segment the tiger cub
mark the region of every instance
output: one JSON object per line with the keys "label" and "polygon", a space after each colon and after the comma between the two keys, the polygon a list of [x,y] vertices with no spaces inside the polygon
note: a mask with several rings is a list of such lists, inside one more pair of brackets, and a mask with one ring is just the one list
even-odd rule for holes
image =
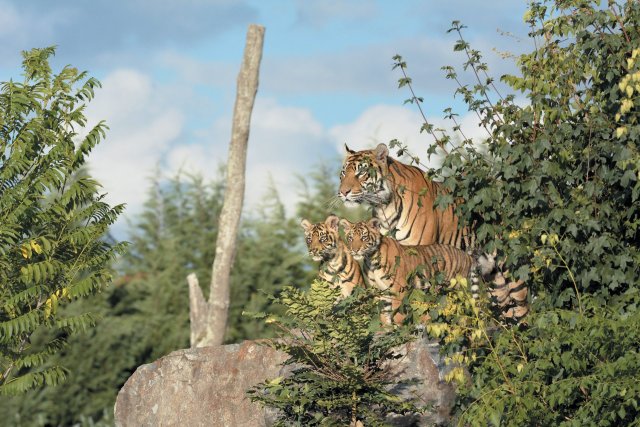
{"label": "tiger cub", "polygon": [[342,297],[348,297],[356,286],[364,286],[364,279],[360,267],[346,247],[339,235],[339,218],[334,215],[329,215],[324,222],[313,224],[306,219],[301,220],[301,225],[304,230],[305,239],[310,257],[315,261],[320,261],[319,278],[341,288]]}
{"label": "tiger cub", "polygon": [[[472,223],[460,227],[460,220],[455,213],[455,203],[443,209],[433,207],[437,196],[449,192],[441,184],[426,177],[425,172],[415,166],[405,164],[389,156],[388,146],[380,144],[373,150],[354,151],[345,146],[347,154],[341,173],[338,196],[347,208],[365,203],[371,206],[374,218],[378,219],[383,234],[391,233],[401,245],[430,245],[436,243],[455,246],[470,252],[475,248],[475,234]],[[489,295],[503,318],[517,322],[529,312],[528,287],[522,280],[514,281],[507,279],[507,274],[496,268],[496,264],[492,258],[493,265],[480,275],[491,278],[487,281]],[[484,269],[482,255],[478,259],[479,268]]]}
{"label": "tiger cub", "polygon": [[413,286],[424,287],[426,282],[437,272],[442,272],[448,280],[458,275],[468,277],[474,264],[472,257],[461,250],[449,245],[437,244],[418,246],[403,246],[394,239],[382,235],[380,222],[377,218],[373,218],[367,222],[360,222],[353,224],[343,218],[340,222],[345,231],[348,249],[356,260],[363,260],[363,270],[369,281],[370,285],[375,286],[382,290],[390,290],[392,295],[385,298],[389,312],[385,313],[382,319],[384,323],[391,323],[391,313],[395,313],[393,317],[393,323],[400,324],[405,317],[397,311],[407,290],[407,276],[419,270],[418,274],[413,275]]}

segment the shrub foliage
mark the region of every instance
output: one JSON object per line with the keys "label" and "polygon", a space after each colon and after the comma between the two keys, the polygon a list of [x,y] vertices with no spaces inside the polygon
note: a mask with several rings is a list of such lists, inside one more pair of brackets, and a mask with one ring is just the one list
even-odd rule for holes
{"label": "shrub foliage", "polygon": [[[525,327],[506,328],[485,322],[470,322],[465,333],[452,340],[462,344],[455,351],[470,349],[470,336],[484,339],[467,357],[474,381],[460,388],[458,415],[460,425],[630,425],[638,422],[640,393],[640,356],[638,352],[640,285],[638,269],[640,262],[640,156],[637,145],[640,138],[640,3],[634,2],[575,0],[533,1],[525,16],[534,50],[517,58],[521,75],[504,75],[501,80],[516,92],[506,96],[497,91],[480,54],[462,38],[462,25],[454,21],[451,31],[460,36],[453,49],[465,55],[464,69],[477,79],[475,84],[459,86],[458,91],[486,130],[486,144],[481,148],[463,136],[459,144],[451,136],[436,134],[427,122],[422,128],[437,137],[431,152],[442,152],[445,161],[434,173],[443,177],[453,196],[441,196],[436,203],[444,205],[459,196],[465,199],[459,213],[478,223],[477,233],[485,251],[496,250],[515,279],[525,279],[534,294],[533,309]],[[450,311],[447,325],[434,334],[448,338],[463,318],[470,318],[471,309]],[[453,67],[444,67],[448,78],[461,81]],[[406,73],[406,63],[396,56],[396,66]],[[404,75],[400,85],[410,85],[412,80]],[[414,96],[409,101],[420,104],[422,100]],[[446,116],[456,119],[449,109]]]}
{"label": "shrub foliage", "polygon": [[326,282],[314,281],[307,292],[287,286],[279,296],[272,298],[274,303],[285,306],[284,315],[253,315],[266,318],[266,323],[276,325],[281,332],[281,339],[269,341],[271,345],[290,356],[284,364],[290,368],[290,374],[269,380],[252,388],[249,393],[252,400],[279,410],[279,425],[355,425],[358,421],[366,425],[383,425],[388,414],[412,414],[424,410],[409,398],[403,399],[391,391],[392,387],[401,388],[406,384],[399,380],[390,362],[401,357],[399,346],[413,340],[409,327],[383,328],[374,313],[379,313],[380,290],[357,288],[351,296],[337,303],[340,293],[340,288],[332,289]]}

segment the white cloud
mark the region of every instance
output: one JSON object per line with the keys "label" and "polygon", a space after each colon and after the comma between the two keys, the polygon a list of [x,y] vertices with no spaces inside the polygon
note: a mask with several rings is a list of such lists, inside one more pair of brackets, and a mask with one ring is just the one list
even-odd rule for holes
{"label": "white cloud", "polygon": [[280,133],[285,134],[292,138],[298,136],[310,136],[316,138],[322,137],[324,131],[322,125],[314,118],[309,110],[301,108],[281,106],[275,100],[271,99],[264,100],[262,99],[257,101],[253,122],[256,129],[274,136]]}
{"label": "white cloud", "polygon": [[107,199],[111,204],[127,203],[127,216],[131,216],[138,212],[144,202],[150,177],[171,143],[177,139],[183,131],[185,118],[182,112],[171,106],[170,100],[165,99],[153,84],[148,76],[134,70],[116,70],[104,79],[102,89],[98,91],[96,97],[87,110],[90,126],[103,118],[109,127],[106,140],[101,143],[90,156],[89,165],[92,173],[101,183],[108,194]]}
{"label": "white cloud", "polygon": [[[127,217],[133,220],[140,211],[147,196],[150,178],[159,166],[164,176],[172,176],[180,170],[202,175],[206,180],[218,177],[218,167],[226,162],[231,130],[231,115],[227,114],[213,119],[210,127],[187,129],[186,118],[189,113],[186,105],[174,102],[174,91],[168,88],[159,89],[148,75],[129,69],[121,69],[109,74],[103,81],[103,86],[86,112],[92,123],[105,118],[110,128],[107,138],[90,157],[90,169],[109,194],[109,203],[128,203]],[[331,161],[344,155],[344,142],[354,149],[374,147],[378,143],[398,139],[409,146],[412,152],[426,160],[426,149],[433,139],[418,131],[422,122],[420,114],[408,106],[375,105],[362,112],[356,120],[326,129],[308,109],[283,105],[274,99],[258,98],[253,112],[246,168],[245,213],[253,210],[262,200],[270,183],[274,183],[289,214],[293,214],[299,191],[297,175],[303,175],[322,161]],[[461,120],[468,137],[480,135],[473,117],[467,114]],[[121,223],[116,229],[117,234],[123,232]],[[433,121],[438,126],[442,121]]]}
{"label": "white cloud", "polygon": [[67,26],[74,31],[74,39],[78,40],[77,33],[73,25],[68,24],[73,21],[73,11],[64,5],[57,4],[53,7],[45,10],[36,6],[31,2],[0,1],[0,35],[2,39],[0,46],[0,65],[9,65],[13,67],[17,64],[14,59],[21,50],[27,50],[37,47],[42,47],[61,44],[59,39],[56,35],[56,29]]}
{"label": "white cloud", "polygon": [[284,57],[265,57],[261,81],[267,90],[285,94],[316,93],[358,94],[362,95],[383,94],[392,95],[396,93],[397,81],[401,76],[400,72],[392,69],[394,55],[401,53],[409,60],[409,66],[417,84],[431,93],[443,93],[452,94],[455,87],[445,79],[440,67],[451,62],[450,58],[454,56],[450,42],[441,38],[420,37],[396,39],[391,42],[375,43],[363,46],[353,46],[347,49],[337,49],[329,53],[309,55],[305,54],[291,55]]}
{"label": "white cloud", "polygon": [[[170,45],[190,48],[206,39],[220,36],[226,32],[240,29],[258,17],[258,10],[242,0],[183,1],[131,0],[127,1],[95,0],[88,2],[54,2],[47,0],[10,0],[0,3],[0,13],[21,18],[18,25],[12,24],[12,37],[5,37],[0,47],[0,52],[10,52],[35,46],[60,45],[60,52],[73,53],[76,60],[71,62],[77,65],[79,57],[85,64],[107,53],[135,50],[140,57],[158,48]],[[0,25],[0,35],[4,27]],[[4,58],[0,55],[0,65]]]}
{"label": "white cloud", "polygon": [[96,117],[105,117],[112,125],[117,127],[120,122],[127,121],[136,121],[139,119],[135,115],[154,106],[150,104],[153,89],[151,80],[149,76],[138,71],[130,69],[117,69],[108,75],[102,82],[102,89],[98,90],[97,95],[90,105],[89,112]]}
{"label": "white cloud", "polygon": [[[419,112],[408,107],[403,107],[387,105],[376,105],[367,109],[353,122],[336,126],[330,129],[329,133],[338,152],[344,155],[345,151],[344,146],[345,142],[352,150],[361,150],[373,148],[380,143],[384,143],[388,145],[391,140],[396,139],[406,145],[411,153],[421,159],[421,163],[430,167],[436,167],[438,160],[435,156],[428,160],[427,152],[428,148],[435,143],[433,137],[426,133],[420,133],[423,119]],[[477,143],[487,136],[486,130],[478,126],[479,121],[476,115],[472,113],[468,113],[457,119],[461,129],[466,138],[471,138]],[[454,123],[440,118],[428,117],[427,120],[436,128],[445,129],[454,140],[459,140],[463,139],[460,133],[453,131]],[[400,160],[409,161],[406,156]],[[395,157],[393,149],[390,154]]]}
{"label": "white cloud", "polygon": [[207,179],[213,178],[216,174],[218,165],[223,163],[224,153],[212,145],[208,146],[197,144],[191,144],[187,145],[179,145],[171,148],[165,157],[166,170],[168,170],[170,176],[182,171],[194,175],[200,175]]}
{"label": "white cloud", "polygon": [[234,81],[239,65],[233,65],[228,62],[216,61],[197,60],[190,56],[184,54],[175,50],[162,50],[156,57],[156,61],[160,66],[168,68],[178,73],[181,79],[192,85],[203,84],[201,85],[224,86]]}
{"label": "white cloud", "polygon": [[[180,170],[201,175],[208,180],[217,177],[219,165],[226,163],[231,130],[231,114],[215,118],[209,128],[187,129],[186,120],[188,106],[173,103],[172,89],[157,87],[148,75],[129,69],[119,69],[108,75],[87,111],[90,127],[103,118],[110,128],[105,140],[90,154],[89,165],[91,172],[102,183],[110,204],[127,203],[126,217],[133,220],[140,211],[147,196],[150,180],[158,167],[165,176],[172,176]],[[261,202],[271,180],[277,186],[282,201],[292,214],[297,199],[296,174],[302,174],[322,159],[330,157],[334,152],[326,130],[307,109],[280,105],[275,100],[258,98],[253,113],[247,160],[246,212],[253,209]],[[118,234],[125,232],[121,221],[114,231]]]}
{"label": "white cloud", "polygon": [[[281,105],[271,99],[258,99],[253,112],[246,164],[245,212],[252,211],[262,200],[271,181],[278,189],[280,198],[287,208],[288,212],[292,215],[297,199],[296,174],[302,174],[323,159],[329,158],[333,152],[328,135],[322,126],[312,115],[309,110]],[[217,175],[218,165],[226,163],[231,130],[231,116],[224,116],[216,120],[212,127],[201,135],[197,144],[174,146],[166,155],[167,169],[173,174],[180,169],[199,174],[210,179]]]}
{"label": "white cloud", "polygon": [[339,152],[345,154],[344,143],[354,150],[360,150],[372,148],[381,143],[388,144],[390,140],[396,139],[408,146],[411,152],[420,157],[420,153],[425,153],[432,140],[430,136],[420,133],[420,128],[422,121],[420,114],[404,107],[385,105],[376,105],[365,110],[354,122],[333,127],[330,133]]}
{"label": "white cloud", "polygon": [[333,127],[330,132],[340,150],[344,150],[344,143],[348,144],[350,148],[358,150],[370,147],[382,142],[387,143],[392,139],[398,139],[408,143],[416,144],[420,140],[419,129],[421,120],[418,114],[402,107],[386,105],[377,105],[367,109],[357,118],[355,122]]}
{"label": "white cloud", "polygon": [[296,174],[303,174],[324,158],[325,160],[333,151],[326,131],[307,109],[282,106],[273,100],[261,100],[256,104],[251,133],[252,137],[248,154],[248,181],[254,183],[253,188],[248,188],[248,197],[249,205],[260,200],[261,194],[266,188],[269,175],[279,190],[280,198],[288,209],[289,213],[293,213],[293,207],[297,199]]}

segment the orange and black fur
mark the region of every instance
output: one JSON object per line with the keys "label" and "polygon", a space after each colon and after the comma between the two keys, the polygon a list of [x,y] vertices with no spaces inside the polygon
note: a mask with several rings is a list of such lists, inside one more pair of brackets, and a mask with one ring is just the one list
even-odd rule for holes
{"label": "orange and black fur", "polygon": [[[487,254],[483,254],[475,259],[478,271],[487,287],[486,291],[491,302],[497,309],[499,315],[504,318],[510,321],[518,321],[528,314],[529,310],[528,295],[529,288],[523,280],[509,281],[506,276],[508,272],[502,272],[495,261],[495,255]],[[476,298],[480,288],[474,284],[472,288]]]}
{"label": "orange and black fur", "polygon": [[[429,279],[438,272],[442,272],[447,280],[459,275],[468,277],[474,264],[473,258],[461,250],[452,246],[439,244],[416,246],[404,246],[394,239],[382,235],[380,222],[377,218],[373,218],[367,222],[360,222],[353,224],[344,219],[339,222],[344,228],[347,241],[347,247],[356,260],[363,260],[363,272],[367,277],[370,285],[383,290],[390,290],[391,296],[386,298],[388,311],[383,317],[384,323],[391,323],[391,313],[395,313],[392,321],[397,324],[402,322],[404,316],[396,312],[400,305],[409,285],[421,288],[427,286]],[[406,283],[409,276],[413,278],[411,283]]]}
{"label": "orange and black fur", "polygon": [[[434,202],[437,196],[449,192],[442,185],[425,177],[425,173],[417,167],[405,164],[390,157],[386,144],[380,144],[373,150],[354,151],[346,147],[348,155],[343,165],[338,195],[347,207],[365,203],[371,206],[373,215],[379,222],[381,232],[394,237],[400,245],[406,246],[439,244],[450,245],[472,253],[475,243],[475,234],[469,225],[461,225],[460,220],[455,214],[455,203],[443,209],[434,207]],[[508,281],[504,273],[496,269],[494,262],[492,279],[488,280],[488,293],[501,311],[501,316],[508,319],[517,320],[527,314],[529,307],[527,299],[528,287],[521,281]]]}
{"label": "orange and black fur", "polygon": [[424,171],[414,166],[407,165],[389,157],[387,145],[381,143],[373,150],[354,151],[346,147],[348,154],[342,169],[338,195],[347,207],[365,203],[373,208],[373,217],[379,220],[383,234],[390,233],[401,245],[427,245],[437,243],[454,246],[468,251],[473,245],[473,234],[468,226],[459,228],[459,219],[454,213],[455,205],[450,205],[444,209],[434,208],[434,202],[437,195],[446,194],[447,190],[439,183],[426,179]]}
{"label": "orange and black fur", "polygon": [[356,286],[364,286],[365,282],[360,267],[346,247],[339,235],[339,218],[334,215],[329,215],[324,222],[313,224],[306,219],[302,220],[301,225],[304,230],[305,238],[310,257],[315,261],[320,261],[319,278],[341,288],[342,297],[348,297]]}

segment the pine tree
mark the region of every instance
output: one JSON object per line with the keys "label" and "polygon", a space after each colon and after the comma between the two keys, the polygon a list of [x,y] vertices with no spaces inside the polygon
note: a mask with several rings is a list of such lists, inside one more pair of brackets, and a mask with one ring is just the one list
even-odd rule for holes
{"label": "pine tree", "polygon": [[307,259],[301,247],[301,235],[296,219],[287,218],[285,209],[272,183],[259,208],[244,221],[234,267],[231,279],[231,305],[229,313],[229,325],[226,342],[235,342],[242,339],[264,338],[272,335],[272,331],[264,327],[264,323],[242,316],[243,311],[262,312],[272,312],[275,307],[271,307],[268,295],[277,295],[284,286],[302,286],[308,283],[309,272],[304,267],[303,261]]}
{"label": "pine tree", "polygon": [[155,179],[143,212],[131,232],[131,255],[124,258],[122,269],[125,275],[122,279],[129,287],[140,288],[145,295],[138,304],[138,309],[149,314],[149,342],[155,345],[150,357],[157,358],[171,351],[189,346],[189,309],[188,294],[185,277],[188,272],[193,271],[206,280],[211,276],[211,261],[214,256],[217,231],[217,219],[220,212],[224,187],[220,170],[217,178],[208,184],[200,177],[178,175],[167,180]]}
{"label": "pine tree", "polygon": [[[223,175],[221,170],[215,179],[206,182],[200,177],[181,174],[168,178],[158,175],[152,179],[143,211],[132,222],[129,234],[130,247],[115,266],[119,274],[114,283],[99,294],[73,303],[61,310],[65,314],[72,315],[90,310],[100,318],[95,328],[70,338],[67,346],[51,363],[75,367],[63,388],[47,388],[30,392],[23,397],[0,400],[0,411],[13,414],[7,424],[18,426],[68,425],[85,422],[112,423],[112,410],[118,391],[138,366],[151,362],[174,350],[189,347],[188,293],[185,278],[187,272],[196,270],[199,277],[209,280],[216,236],[217,220],[224,190]],[[272,336],[274,332],[261,321],[243,316],[243,311],[262,311],[277,315],[283,308],[272,305],[267,295],[279,294],[284,286],[308,287],[318,268],[307,258],[298,218],[288,216],[276,190],[272,188],[256,211],[248,212],[242,222],[235,264],[232,273],[231,303],[227,342]],[[327,198],[311,196],[309,206],[323,212]],[[325,175],[312,173],[312,177]]]}
{"label": "pine tree", "polygon": [[[84,110],[99,82],[69,65],[54,75],[47,61],[56,51],[51,47],[23,52],[23,83],[11,81],[2,83],[0,94],[0,394],[18,394],[42,385],[55,385],[64,380],[69,372],[64,366],[48,363],[66,344],[70,336],[94,325],[96,317],[89,312],[65,313],[59,309],[71,301],[84,298],[99,291],[111,281],[110,261],[125,248],[123,244],[112,244],[102,239],[108,228],[123,210],[123,205],[112,207],[103,201],[99,183],[81,170],[89,153],[105,135],[106,125],[101,121],[81,138],[86,122]],[[38,334],[46,334],[49,338],[40,344],[33,339]]]}

